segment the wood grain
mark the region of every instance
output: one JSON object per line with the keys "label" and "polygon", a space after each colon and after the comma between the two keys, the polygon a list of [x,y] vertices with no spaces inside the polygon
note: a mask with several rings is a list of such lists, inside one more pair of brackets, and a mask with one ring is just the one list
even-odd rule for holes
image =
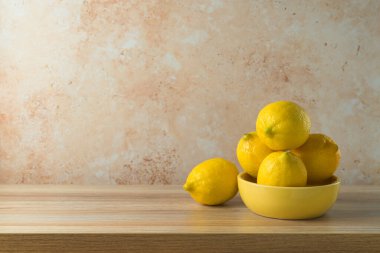
{"label": "wood grain", "polygon": [[380,186],[342,186],[337,202],[327,214],[317,219],[296,221],[269,219],[254,214],[247,209],[238,196],[223,206],[209,207],[197,204],[178,186],[114,186],[2,185],[0,189],[0,252],[58,252],[84,252],[188,252],[196,250],[198,252],[311,252],[341,252],[349,251],[358,252],[380,252]]}

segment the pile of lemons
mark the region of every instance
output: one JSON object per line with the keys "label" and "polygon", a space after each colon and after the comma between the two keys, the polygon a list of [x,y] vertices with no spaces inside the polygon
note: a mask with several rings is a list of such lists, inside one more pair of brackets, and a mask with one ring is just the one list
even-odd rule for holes
{"label": "pile of lemons", "polygon": [[[304,109],[295,103],[288,101],[278,101],[267,105],[259,112],[256,122],[256,131],[251,132],[243,135],[238,143],[236,152],[241,168],[256,179],[258,184],[275,186],[292,187],[324,184],[334,173],[339,165],[340,153],[338,146],[331,138],[323,134],[310,134],[311,121]],[[234,197],[238,191],[237,182],[238,169],[233,163],[222,158],[212,158],[197,165],[190,173],[183,187],[197,202],[207,205],[219,205]]]}

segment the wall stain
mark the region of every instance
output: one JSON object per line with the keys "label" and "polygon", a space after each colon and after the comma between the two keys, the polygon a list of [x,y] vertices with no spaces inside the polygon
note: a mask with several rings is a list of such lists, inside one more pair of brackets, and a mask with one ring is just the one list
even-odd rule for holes
{"label": "wall stain", "polygon": [[358,56],[360,51],[361,46],[359,45],[358,44],[356,52],[356,56]]}
{"label": "wall stain", "polygon": [[179,158],[176,149],[170,149],[170,150],[153,153],[150,155],[146,155],[134,160],[130,160],[129,162],[125,163],[121,169],[116,169],[112,170],[111,174],[111,178],[118,184],[171,184],[173,180],[176,173],[178,161]]}
{"label": "wall stain", "polygon": [[21,122],[17,119],[20,115],[19,109],[16,105],[11,102],[13,101],[6,98],[4,99],[0,99],[0,165],[6,161],[10,163],[15,156],[17,155],[13,153],[13,150],[19,150],[19,141],[22,135],[20,127]]}
{"label": "wall stain", "polygon": [[342,66],[341,65],[341,69],[344,73],[346,67],[348,64],[348,63],[346,60]]}

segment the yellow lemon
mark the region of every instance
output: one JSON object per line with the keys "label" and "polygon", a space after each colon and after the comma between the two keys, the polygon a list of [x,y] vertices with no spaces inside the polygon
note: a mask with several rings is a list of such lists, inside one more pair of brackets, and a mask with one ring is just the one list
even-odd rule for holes
{"label": "yellow lemon", "polygon": [[266,146],[260,139],[256,133],[257,132],[249,132],[251,133],[244,134],[239,141],[236,152],[239,163],[244,170],[253,177],[257,177],[258,170],[261,163],[264,158],[268,155],[273,152],[273,151]]}
{"label": "yellow lemon", "polygon": [[259,168],[257,182],[259,184],[275,186],[305,186],[307,182],[307,172],[305,166],[300,158],[293,154],[289,151],[278,151],[270,154],[263,160]]}
{"label": "yellow lemon", "polygon": [[222,158],[212,158],[201,163],[194,167],[188,176],[183,188],[190,193],[191,197],[196,201],[202,204],[209,205],[218,205],[224,203],[235,196],[238,190],[237,181],[238,170],[233,163]]}
{"label": "yellow lemon", "polygon": [[311,134],[308,139],[306,143],[300,147],[292,151],[294,153],[303,161],[306,167],[308,176],[308,183],[321,183],[332,176],[338,167],[341,156],[339,148],[337,144],[329,137],[325,135],[321,134]]}
{"label": "yellow lemon", "polygon": [[309,117],[303,108],[293,102],[285,101],[277,101],[267,105],[259,112],[256,124],[256,131],[261,140],[272,150],[281,150],[294,149],[305,143],[309,135],[311,124]]}

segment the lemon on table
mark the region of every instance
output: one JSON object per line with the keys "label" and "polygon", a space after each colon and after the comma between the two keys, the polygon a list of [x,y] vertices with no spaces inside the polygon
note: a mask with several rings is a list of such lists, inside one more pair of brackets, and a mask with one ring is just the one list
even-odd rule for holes
{"label": "lemon on table", "polygon": [[261,163],[264,158],[268,155],[274,151],[270,149],[261,141],[256,132],[249,132],[251,133],[244,134],[239,141],[236,152],[239,163],[244,170],[253,177],[257,177],[258,170]]}
{"label": "lemon on table", "polygon": [[292,151],[294,153],[304,162],[307,171],[309,183],[323,183],[323,181],[331,177],[334,173],[339,165],[341,154],[338,145],[329,137],[323,134],[311,134],[308,139],[306,143],[300,147]]}
{"label": "lemon on table", "polygon": [[259,168],[257,182],[259,184],[275,186],[285,186],[289,187],[294,186],[305,186],[307,182],[307,172],[305,166],[300,158],[293,154],[289,151],[278,151],[270,154],[263,160]]}
{"label": "lemon on table", "polygon": [[272,150],[281,150],[294,149],[305,143],[309,135],[311,125],[310,118],[302,107],[290,101],[277,101],[267,105],[259,112],[256,123],[256,131],[261,140]]}
{"label": "lemon on table", "polygon": [[233,163],[222,158],[212,158],[201,163],[194,167],[188,176],[183,188],[190,193],[191,197],[196,201],[202,204],[209,205],[218,205],[223,203],[234,197],[238,191],[237,180],[238,170]]}

